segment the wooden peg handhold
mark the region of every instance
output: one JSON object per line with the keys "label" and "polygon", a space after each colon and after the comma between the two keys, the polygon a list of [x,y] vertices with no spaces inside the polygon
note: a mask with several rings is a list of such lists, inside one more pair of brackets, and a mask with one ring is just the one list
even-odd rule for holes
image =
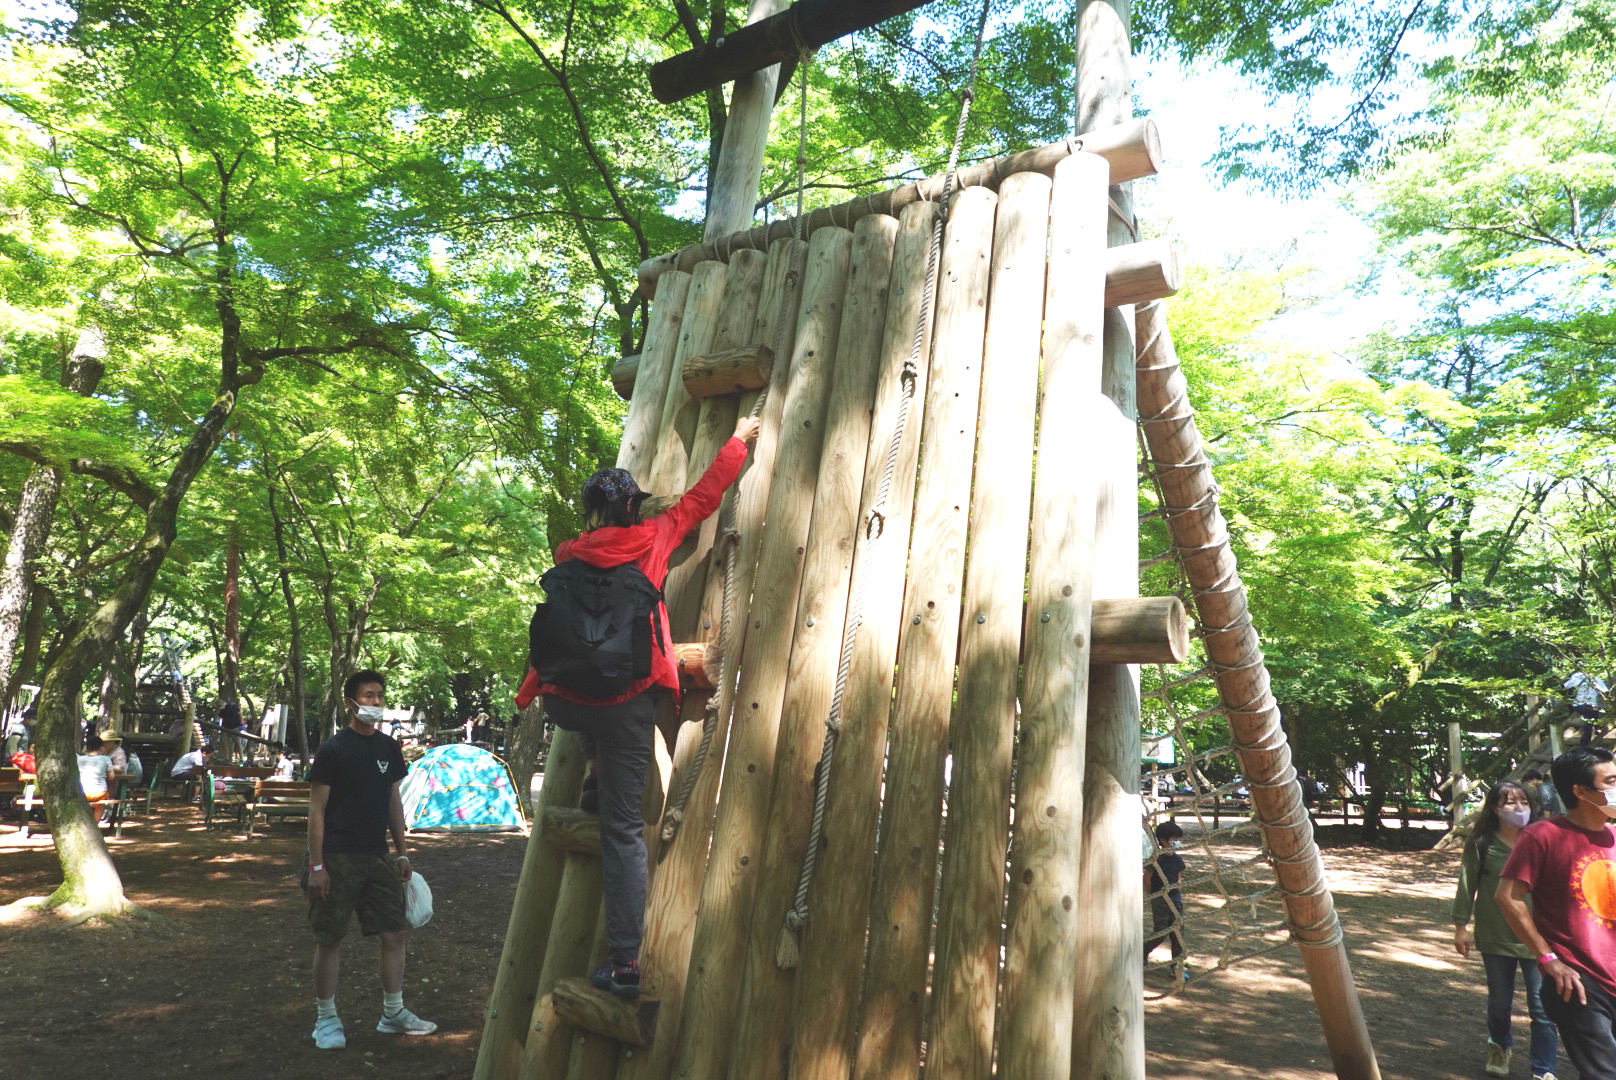
{"label": "wooden peg handhold", "polygon": [[569,977],[558,980],[552,992],[552,1003],[555,1014],[578,1028],[637,1047],[649,1046],[655,1034],[660,1001],[643,997],[632,1000],[623,1000],[596,988],[583,978]]}
{"label": "wooden peg handhold", "polygon": [[692,398],[699,399],[760,389],[768,385],[774,355],[769,347],[759,344],[717,353],[688,357],[684,362],[682,376],[686,390]]}

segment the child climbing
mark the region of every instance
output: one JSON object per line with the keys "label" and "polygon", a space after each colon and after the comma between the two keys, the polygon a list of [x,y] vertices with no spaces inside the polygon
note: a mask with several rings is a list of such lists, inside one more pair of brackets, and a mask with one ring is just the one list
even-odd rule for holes
{"label": "child climbing", "polygon": [[699,481],[666,512],[642,522],[639,515],[646,494],[625,469],[601,469],[590,478],[582,492],[586,532],[556,549],[555,566],[542,580],[548,598],[537,610],[530,631],[530,668],[515,700],[520,709],[542,694],[547,714],[558,727],[577,733],[589,773],[584,787],[598,796],[609,958],[590,978],[595,986],[623,998],[637,998],[647,876],[641,805],[647,768],[652,756],[657,692],[679,695],[679,677],[672,653],[668,615],[661,596],[672,554],[693,528],[717,510],[724,492],[737,478],[761,421],[746,416]]}

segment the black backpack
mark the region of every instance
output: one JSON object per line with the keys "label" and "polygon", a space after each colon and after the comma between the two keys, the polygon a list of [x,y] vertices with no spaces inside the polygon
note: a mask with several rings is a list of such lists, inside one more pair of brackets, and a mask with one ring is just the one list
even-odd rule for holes
{"label": "black backpack", "polygon": [[537,605],[530,627],[530,664],[544,682],[596,701],[618,697],[652,673],[653,648],[666,652],[657,613],[662,597],[661,591],[632,563],[601,569],[575,558],[554,566],[540,578],[547,599]]}

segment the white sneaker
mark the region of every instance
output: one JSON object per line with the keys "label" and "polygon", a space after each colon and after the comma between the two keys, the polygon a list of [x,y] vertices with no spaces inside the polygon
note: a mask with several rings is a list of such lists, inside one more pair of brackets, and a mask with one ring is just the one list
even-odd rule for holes
{"label": "white sneaker", "polygon": [[318,1019],[313,1031],[313,1039],[317,1048],[324,1050],[334,1050],[346,1048],[346,1039],[344,1029],[340,1019],[333,1017]]}
{"label": "white sneaker", "polygon": [[1553,1072],[1545,1072],[1547,1073],[1533,1075],[1533,1080],[1559,1080]]}
{"label": "white sneaker", "polygon": [[393,1017],[383,1016],[379,1021],[376,1029],[379,1033],[390,1034],[425,1035],[437,1031],[437,1024],[421,1019],[407,1008],[403,1008]]}
{"label": "white sneaker", "polygon": [[1512,1052],[1511,1048],[1503,1047],[1489,1039],[1487,1043],[1487,1060],[1484,1071],[1490,1076],[1508,1076]]}

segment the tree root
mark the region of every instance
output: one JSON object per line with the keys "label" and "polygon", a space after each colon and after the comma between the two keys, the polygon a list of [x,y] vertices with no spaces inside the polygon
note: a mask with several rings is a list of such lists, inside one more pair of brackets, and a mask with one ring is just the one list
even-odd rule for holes
{"label": "tree root", "polygon": [[0,925],[13,932],[64,931],[84,927],[113,930],[133,936],[137,928],[144,936],[154,929],[177,928],[173,920],[124,900],[117,904],[82,904],[50,897],[24,897],[8,905],[0,906]]}

